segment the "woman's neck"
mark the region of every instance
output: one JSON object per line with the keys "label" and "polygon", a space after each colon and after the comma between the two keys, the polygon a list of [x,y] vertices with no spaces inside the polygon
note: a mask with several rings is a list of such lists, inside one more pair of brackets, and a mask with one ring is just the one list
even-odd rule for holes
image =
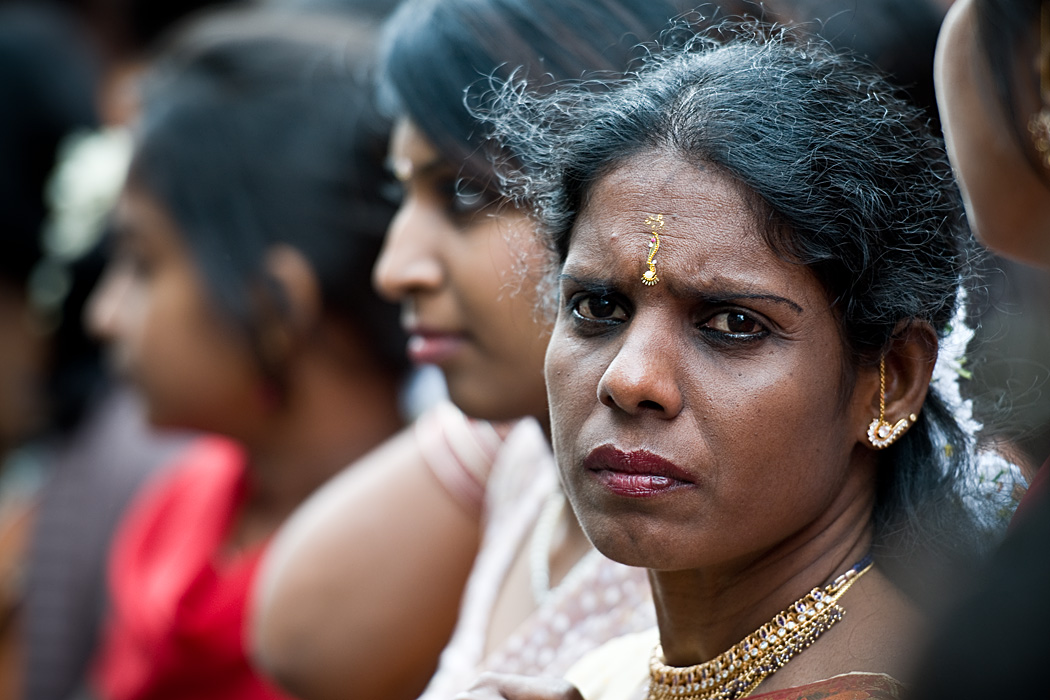
{"label": "woman's neck", "polygon": [[665,661],[671,666],[688,666],[708,661],[740,641],[814,588],[825,585],[865,556],[871,545],[871,503],[849,503],[831,522],[817,521],[797,536],[751,558],[704,570],[649,571]]}
{"label": "woman's neck", "polygon": [[402,425],[398,404],[396,379],[381,372],[340,374],[326,371],[315,365],[296,374],[294,393],[263,429],[245,439],[249,462],[248,496],[231,536],[234,545],[247,546],[270,535],[298,505],[326,481],[395,433]]}

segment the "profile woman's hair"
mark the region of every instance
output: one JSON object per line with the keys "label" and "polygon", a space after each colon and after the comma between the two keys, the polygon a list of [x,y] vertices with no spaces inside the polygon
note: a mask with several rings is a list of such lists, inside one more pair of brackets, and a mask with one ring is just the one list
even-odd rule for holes
{"label": "profile woman's hair", "polygon": [[556,81],[602,72],[618,76],[638,63],[647,51],[645,44],[652,40],[676,18],[683,17],[693,26],[704,27],[724,17],[766,17],[763,3],[751,0],[417,0],[404,1],[386,23],[380,50],[380,95],[385,110],[410,119],[442,155],[454,163],[463,163],[463,175],[487,182],[492,167],[482,148],[485,134],[463,101],[466,89],[493,79],[526,78],[537,91]]}
{"label": "profile woman's hair", "polygon": [[247,335],[267,371],[279,376],[281,368],[269,366],[262,330],[265,315],[289,313],[281,288],[265,271],[265,257],[274,244],[287,244],[305,256],[319,282],[325,311],[347,322],[364,337],[377,365],[399,372],[403,366],[403,346],[394,307],[380,300],[370,285],[370,271],[394,210],[383,165],[388,128],[375,109],[369,67],[371,42],[364,27],[332,17],[314,19],[259,12],[235,12],[206,18],[179,32],[164,49],[144,83],[143,109],[129,181],[155,197],[171,216],[200,269],[218,308]]}
{"label": "profile woman's hair", "polygon": [[[796,38],[791,32],[748,25],[720,26],[720,43],[698,35],[683,42],[675,38],[640,70],[604,92],[569,85],[548,96],[530,94],[523,83],[505,84],[486,116],[503,151],[502,179],[506,195],[533,211],[559,265],[566,257],[576,220],[595,182],[631,157],[654,150],[672,154],[702,169],[714,169],[745,186],[764,241],[777,253],[809,268],[822,284],[840,325],[847,363],[840,370],[848,391],[859,367],[876,366],[906,324],[925,322],[943,338],[954,315],[961,283],[970,275],[972,246],[942,142],[931,133],[920,110],[902,101],[876,70],[856,57],[834,53],[822,40]],[[1000,521],[993,502],[967,497],[972,481],[972,442],[933,384],[918,422],[896,444],[880,453],[873,554],[886,567],[906,577],[914,565],[964,560],[983,548]]]}

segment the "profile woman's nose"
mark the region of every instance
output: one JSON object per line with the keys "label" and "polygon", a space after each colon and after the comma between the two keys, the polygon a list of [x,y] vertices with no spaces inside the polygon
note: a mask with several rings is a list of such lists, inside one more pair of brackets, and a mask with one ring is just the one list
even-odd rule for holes
{"label": "profile woman's nose", "polygon": [[111,265],[99,280],[89,296],[83,312],[82,323],[91,335],[103,341],[111,341],[119,334],[123,308],[127,303],[133,284],[131,277],[116,270]]}
{"label": "profile woman's nose", "polygon": [[637,327],[628,330],[618,351],[606,368],[598,384],[598,400],[605,405],[634,415],[653,410],[663,418],[672,418],[679,414],[683,407],[683,398],[678,379],[678,359],[674,339],[651,328]]}
{"label": "profile woman's nose", "polygon": [[386,235],[382,249],[373,271],[373,284],[379,294],[391,301],[398,301],[415,292],[431,290],[441,286],[443,278],[443,269],[433,245],[434,229],[428,223],[419,205],[407,199],[392,221]]}

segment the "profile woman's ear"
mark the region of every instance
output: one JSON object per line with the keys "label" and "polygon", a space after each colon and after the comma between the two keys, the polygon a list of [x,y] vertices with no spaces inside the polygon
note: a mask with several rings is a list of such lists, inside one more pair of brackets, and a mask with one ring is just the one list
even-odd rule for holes
{"label": "profile woman's ear", "polygon": [[262,337],[267,363],[277,367],[285,362],[296,347],[305,342],[312,329],[319,323],[322,312],[322,298],[319,280],[311,264],[299,250],[287,244],[276,244],[267,251],[264,262],[265,271],[271,281],[277,285],[283,309],[262,309]]}
{"label": "profile woman's ear", "polygon": [[938,342],[936,334],[927,322],[912,321],[897,327],[890,346],[882,358],[879,366],[873,369],[869,380],[865,381],[861,401],[871,415],[863,425],[863,442],[876,449],[887,447],[904,434],[919,417],[927,394],[937,356]]}

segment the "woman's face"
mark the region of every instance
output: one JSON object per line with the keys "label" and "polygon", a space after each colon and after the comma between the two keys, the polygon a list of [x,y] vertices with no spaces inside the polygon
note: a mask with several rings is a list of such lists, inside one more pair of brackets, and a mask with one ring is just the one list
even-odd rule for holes
{"label": "woman's face", "polygon": [[[873,469],[854,465],[872,409],[843,386],[844,349],[825,290],[807,268],[781,260],[756,233],[755,216],[736,183],[711,170],[703,171],[667,154],[653,153],[631,159],[595,183],[578,220],[561,274],[559,313],[547,355],[546,373],[555,450],[566,490],[588,536],[605,555],[628,564],[668,570],[745,565],[789,545],[793,539],[829,530],[843,511],[873,498]],[[659,281],[653,287],[641,284],[651,235],[646,216],[662,214],[665,223],[655,261]]]}
{"label": "woman's face", "polygon": [[203,280],[169,215],[155,199],[138,187],[126,187],[115,212],[115,254],[87,307],[87,323],[93,332],[108,342],[117,370],[131,379],[143,393],[152,424],[203,429],[242,437],[250,422],[267,403],[264,385],[247,342],[217,313],[206,292]]}
{"label": "woman's face", "polygon": [[546,401],[542,371],[544,353],[550,329],[537,310],[537,285],[542,269],[543,252],[525,215],[469,191],[456,193],[459,164],[448,163],[413,124],[402,120],[394,129],[390,157],[395,173],[404,185],[404,200],[390,228],[374,273],[375,285],[385,296],[402,304],[402,322],[409,336],[408,351],[413,362],[437,365],[444,373],[452,400],[468,414],[487,419],[506,419],[527,415],[546,416]]}
{"label": "woman's face", "polygon": [[[1025,155],[996,92],[987,58],[977,38],[977,25],[973,0],[958,0],[946,17],[939,35],[935,65],[935,86],[947,150],[964,197],[969,223],[980,238],[998,252],[1025,262],[1050,266],[1050,190]],[[1036,63],[1019,45],[1015,64],[1033,71],[1026,83],[1038,85]],[[1034,90],[1029,94],[1020,94],[1022,114],[1032,114],[1042,107]],[[1028,47],[1034,56],[1038,44],[1033,27],[1033,46]]]}

